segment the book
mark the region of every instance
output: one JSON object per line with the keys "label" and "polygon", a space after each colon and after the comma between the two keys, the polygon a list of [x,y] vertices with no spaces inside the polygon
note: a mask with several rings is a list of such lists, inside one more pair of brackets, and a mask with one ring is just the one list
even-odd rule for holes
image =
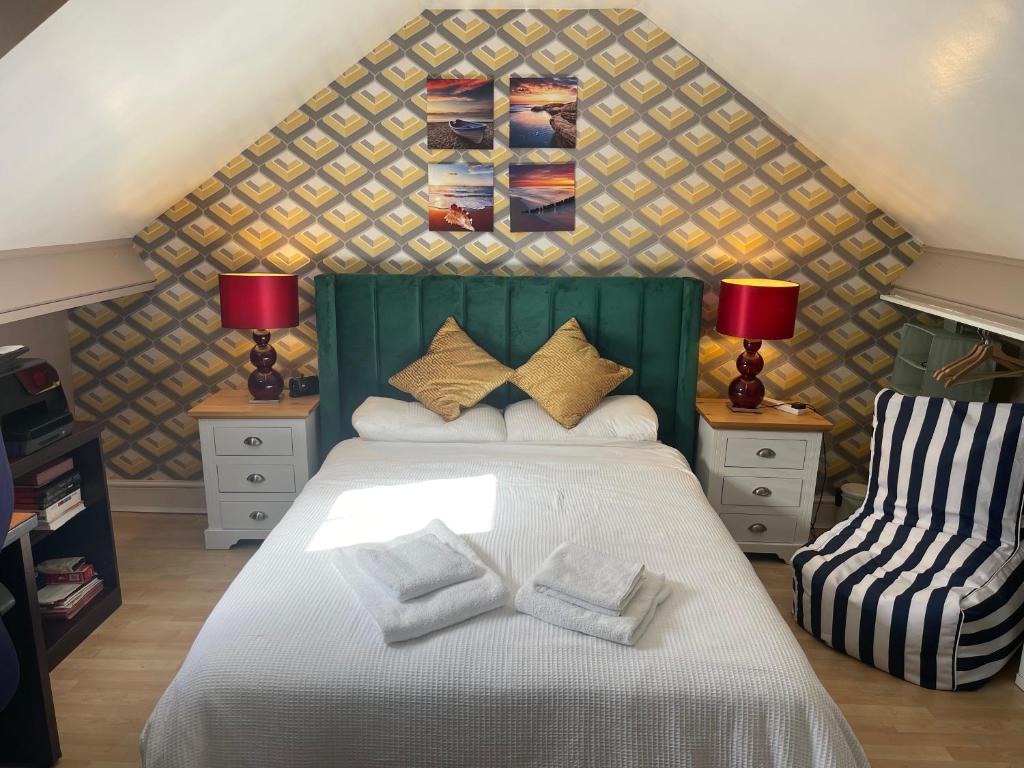
{"label": "book", "polygon": [[35,568],[38,573],[43,574],[54,574],[71,573],[83,566],[85,562],[84,556],[66,556],[68,557],[53,558],[42,561],[36,564]]}
{"label": "book", "polygon": [[21,506],[34,506],[42,508],[48,506],[57,500],[66,496],[69,492],[81,487],[81,476],[79,472],[73,471],[39,488],[28,486],[15,485],[15,502]]}
{"label": "book", "polygon": [[72,511],[80,511],[84,506],[80,489],[76,489],[59,500],[44,508],[23,507],[19,503],[17,506],[19,511],[26,511],[34,513],[38,516],[40,524],[54,521]]}
{"label": "book", "polygon": [[41,515],[37,524],[37,530],[44,531],[54,531],[58,529],[86,508],[85,504],[79,499],[69,508],[63,511],[56,517],[49,519],[44,519]]}
{"label": "book", "polygon": [[83,563],[75,570],[70,572],[60,573],[48,573],[43,575],[47,584],[84,584],[90,582],[95,575],[95,570],[93,565],[88,563]]}
{"label": "book", "polygon": [[[59,619],[68,620],[74,617],[102,592],[103,586],[102,579],[94,578],[89,583],[82,585],[76,584],[48,585],[39,591],[40,596],[46,592],[50,601],[45,604],[40,600],[40,615],[46,619]],[[58,594],[66,594],[62,599],[54,601],[52,596]],[[62,589],[68,587],[74,588],[69,592]],[[52,588],[54,591],[47,594]]]}
{"label": "book", "polygon": [[85,585],[77,584],[56,584],[54,585],[47,585],[38,590],[37,595],[37,600],[41,608],[47,608],[60,607],[66,605],[76,593],[83,589]]}
{"label": "book", "polygon": [[35,470],[17,478],[18,486],[39,488],[69,472],[73,469],[73,457],[67,456],[55,460]]}

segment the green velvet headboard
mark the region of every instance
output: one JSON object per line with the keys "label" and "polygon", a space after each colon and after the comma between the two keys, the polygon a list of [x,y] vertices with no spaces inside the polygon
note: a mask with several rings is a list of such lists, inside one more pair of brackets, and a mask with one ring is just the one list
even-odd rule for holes
{"label": "green velvet headboard", "polygon": [[[388,384],[388,378],[424,353],[436,331],[447,317],[453,315],[474,341],[503,363],[515,368],[525,362],[563,322],[575,316],[601,355],[633,368],[636,373],[620,385],[615,394],[639,394],[654,407],[660,421],[659,439],[681,451],[692,464],[696,433],[695,398],[703,283],[693,278],[649,278],[400,276],[357,274],[353,275],[320,275],[315,278],[319,352],[321,456],[325,455],[337,442],[355,435],[351,422],[352,412],[370,395],[412,399]],[[501,407],[527,396],[509,383],[483,401]]]}

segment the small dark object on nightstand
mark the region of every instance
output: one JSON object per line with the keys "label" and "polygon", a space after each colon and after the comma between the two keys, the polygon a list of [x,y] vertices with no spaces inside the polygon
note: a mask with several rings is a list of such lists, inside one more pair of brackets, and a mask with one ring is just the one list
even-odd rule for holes
{"label": "small dark object on nightstand", "polygon": [[293,398],[307,396],[319,393],[319,381],[318,376],[313,375],[309,376],[302,376],[290,378],[288,383],[290,395]]}

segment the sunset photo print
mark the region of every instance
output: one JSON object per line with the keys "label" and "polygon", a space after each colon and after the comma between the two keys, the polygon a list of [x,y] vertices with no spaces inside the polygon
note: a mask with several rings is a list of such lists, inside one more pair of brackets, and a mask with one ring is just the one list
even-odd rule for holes
{"label": "sunset photo print", "polygon": [[493,165],[487,164],[446,163],[428,165],[429,231],[493,231],[494,207],[494,176]]}
{"label": "sunset photo print", "polygon": [[510,148],[557,148],[570,149],[576,147],[577,127],[577,77],[512,77],[510,81],[510,123],[509,144]]}
{"label": "sunset photo print", "polygon": [[510,228],[513,232],[568,231],[575,230],[575,163],[557,163],[553,164],[512,164],[509,168]]}
{"label": "sunset photo print", "polygon": [[493,79],[478,79],[430,78],[426,83],[427,139],[428,149],[493,149],[494,97]]}

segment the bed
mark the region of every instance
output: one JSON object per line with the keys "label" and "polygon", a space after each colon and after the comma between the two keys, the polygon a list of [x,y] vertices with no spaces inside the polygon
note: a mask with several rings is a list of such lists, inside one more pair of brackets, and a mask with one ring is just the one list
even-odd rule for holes
{"label": "bed", "polygon": [[[142,733],[143,764],[149,768],[212,766],[651,766],[865,766],[866,760],[846,721],[819,681],[745,558],[711,509],[682,454],[693,449],[692,398],[700,297],[697,281],[552,279],[519,284],[476,278],[339,278],[317,279],[323,401],[336,404],[324,414],[320,432],[329,434],[323,466],[216,606]],[[633,390],[655,405],[664,431],[659,442],[565,444],[373,442],[347,436],[345,421],[362,397],[387,393],[387,374],[416,355],[445,316],[452,313],[488,351],[511,363],[568,312],[578,317],[603,353],[638,368]],[[570,539],[619,555],[640,558],[665,573],[674,591],[633,649],[553,627],[507,607],[418,640],[387,646],[332,565],[333,548],[412,531],[436,517],[464,536],[515,590],[557,544]],[[611,330],[605,314],[610,294],[632,297],[632,328]],[[400,327],[417,329],[397,352],[387,327],[393,300],[409,311]],[[519,290],[530,295],[528,319],[521,323]],[[473,325],[478,313],[494,326],[490,337]],[[499,403],[517,397],[509,390],[495,394]],[[477,288],[492,292],[484,304]]]}

